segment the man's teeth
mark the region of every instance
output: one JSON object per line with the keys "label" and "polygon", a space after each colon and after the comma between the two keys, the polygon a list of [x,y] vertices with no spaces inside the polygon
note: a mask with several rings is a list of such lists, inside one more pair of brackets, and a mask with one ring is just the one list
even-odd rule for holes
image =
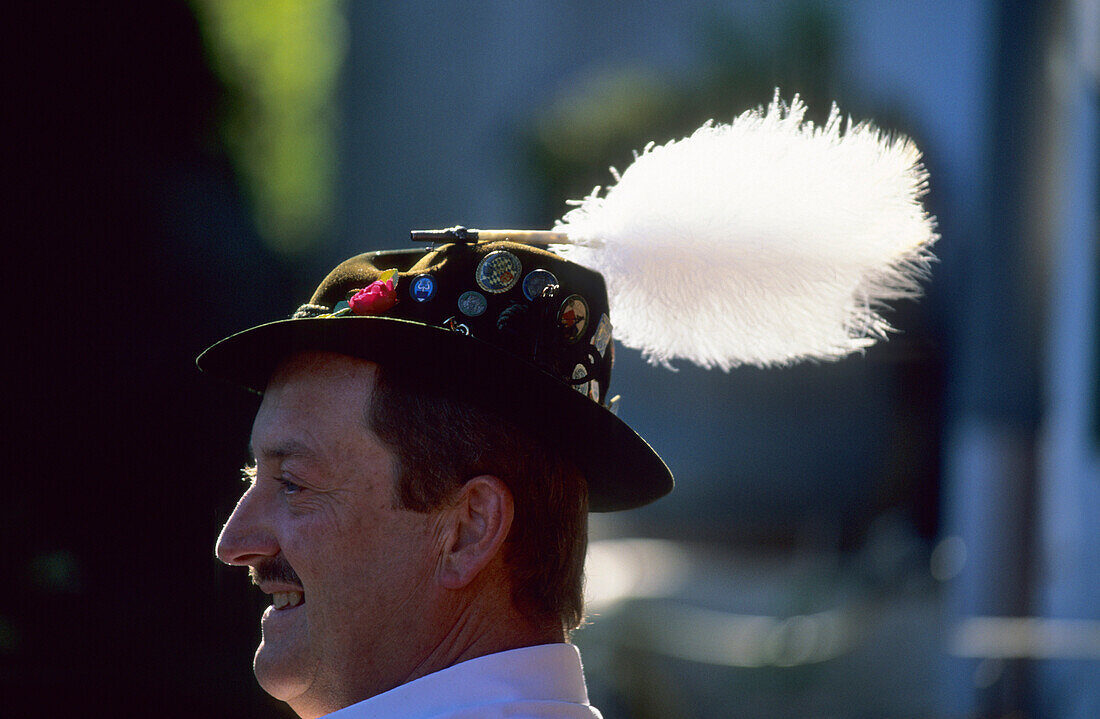
{"label": "man's teeth", "polygon": [[302,603],[304,599],[303,592],[292,591],[290,592],[274,592],[272,595],[272,606],[276,609],[283,609],[296,606]]}

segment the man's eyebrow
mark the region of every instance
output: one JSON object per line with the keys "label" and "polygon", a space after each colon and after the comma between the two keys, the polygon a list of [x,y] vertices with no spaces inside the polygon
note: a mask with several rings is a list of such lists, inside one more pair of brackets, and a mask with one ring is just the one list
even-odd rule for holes
{"label": "man's eyebrow", "polygon": [[[296,440],[285,440],[269,447],[261,448],[261,453],[265,458],[278,459],[294,458],[313,459],[317,458],[316,452],[306,445]],[[254,450],[253,445],[249,442],[249,454],[253,463],[256,461],[256,454]]]}

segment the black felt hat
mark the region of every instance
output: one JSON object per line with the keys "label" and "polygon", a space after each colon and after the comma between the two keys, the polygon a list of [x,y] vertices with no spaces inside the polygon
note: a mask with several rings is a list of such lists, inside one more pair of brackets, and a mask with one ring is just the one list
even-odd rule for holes
{"label": "black felt hat", "polygon": [[258,326],[216,342],[196,359],[200,369],[261,394],[277,364],[296,352],[312,350],[332,351],[372,361],[399,364],[448,380],[466,398],[498,413],[572,460],[588,478],[591,511],[610,511],[638,507],[669,493],[674,483],[669,469],[651,447],[609,409],[609,385],[614,352],[606,291],[602,275],[537,247],[508,241],[491,242],[454,242],[432,250],[386,251],[361,254],[340,264],[324,279],[309,302],[287,319]]}

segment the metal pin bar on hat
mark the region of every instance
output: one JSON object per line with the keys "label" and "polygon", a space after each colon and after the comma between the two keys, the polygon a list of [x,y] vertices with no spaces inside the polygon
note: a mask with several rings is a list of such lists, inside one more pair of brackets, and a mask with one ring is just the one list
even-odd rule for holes
{"label": "metal pin bar on hat", "polygon": [[469,229],[463,226],[455,226],[450,228],[435,230],[414,230],[410,232],[412,242],[426,242],[435,244],[452,243],[466,243],[508,241],[531,245],[574,244],[566,232],[554,231],[507,229]]}

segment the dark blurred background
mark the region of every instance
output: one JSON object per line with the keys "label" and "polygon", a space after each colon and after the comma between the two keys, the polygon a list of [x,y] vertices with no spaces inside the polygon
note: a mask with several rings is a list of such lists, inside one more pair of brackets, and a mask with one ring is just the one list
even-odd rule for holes
{"label": "dark blurred background", "polygon": [[199,376],[192,358],[208,344],[236,330],[289,314],[335,262],[363,250],[403,247],[414,226],[546,227],[648,142],[680,138],[708,119],[728,121],[746,109],[800,93],[820,121],[835,99],[846,114],[916,138],[933,178],[928,204],[940,222],[939,260],[923,301],[900,303],[889,317],[901,332],[861,357],[782,370],[663,371],[619,347],[615,384],[624,418],[655,446],[678,476],[674,495],[641,511],[593,517],[589,577],[591,624],[578,632],[593,699],[609,719],[664,717],[1100,717],[1100,138],[1100,2],[874,2],[439,2],[164,0],[103,5],[46,3],[6,10],[6,231],[16,333],[5,359],[11,488],[0,508],[0,557],[9,588],[0,599],[0,714],[86,712],[128,716],[280,717],[287,711],[256,687],[250,669],[263,599],[242,574],[215,563],[212,542],[236,499],[255,400]]}

